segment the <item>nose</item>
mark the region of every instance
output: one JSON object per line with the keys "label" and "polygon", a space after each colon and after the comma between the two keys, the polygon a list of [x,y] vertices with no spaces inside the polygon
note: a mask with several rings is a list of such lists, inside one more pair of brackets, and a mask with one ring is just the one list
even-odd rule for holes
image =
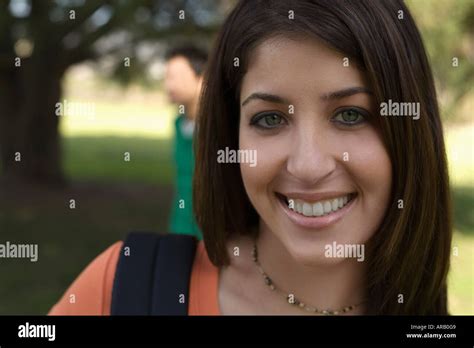
{"label": "nose", "polygon": [[320,127],[313,125],[302,125],[299,130],[295,135],[292,145],[289,151],[287,162],[287,171],[299,181],[307,185],[314,185],[332,174],[336,167],[337,161],[332,150],[331,143]]}

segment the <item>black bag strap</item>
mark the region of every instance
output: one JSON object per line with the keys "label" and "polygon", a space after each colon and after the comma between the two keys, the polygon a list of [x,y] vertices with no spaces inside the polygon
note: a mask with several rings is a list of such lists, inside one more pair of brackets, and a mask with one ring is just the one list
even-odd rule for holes
{"label": "black bag strap", "polygon": [[188,311],[189,286],[191,272],[195,254],[197,241],[195,237],[188,235],[178,235],[174,234],[160,235],[154,233],[140,232],[133,232],[128,235],[123,245],[117,266],[112,293],[111,315],[187,315]]}

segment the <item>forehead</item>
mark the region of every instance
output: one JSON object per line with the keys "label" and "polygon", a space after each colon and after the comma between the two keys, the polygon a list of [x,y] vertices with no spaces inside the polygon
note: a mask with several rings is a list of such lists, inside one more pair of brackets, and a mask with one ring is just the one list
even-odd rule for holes
{"label": "forehead", "polygon": [[182,56],[177,56],[172,58],[167,61],[166,68],[168,72],[174,72],[178,71],[185,72],[193,72],[192,68],[187,58],[186,58]]}
{"label": "forehead", "polygon": [[294,38],[279,37],[269,39],[258,45],[250,55],[247,71],[242,81],[241,100],[248,94],[257,91],[273,92],[277,94],[284,94],[288,96],[301,97],[310,93],[316,95],[351,86],[366,86],[362,72],[356,68],[355,63],[349,60],[349,66],[344,65],[344,55],[330,48],[317,39],[309,38]]}

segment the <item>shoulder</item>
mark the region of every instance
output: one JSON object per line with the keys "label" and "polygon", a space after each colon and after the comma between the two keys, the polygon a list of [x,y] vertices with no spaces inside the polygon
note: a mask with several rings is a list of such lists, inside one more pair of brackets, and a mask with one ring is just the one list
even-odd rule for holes
{"label": "shoulder", "polygon": [[202,240],[197,243],[196,252],[193,264],[192,270],[191,281],[194,279],[203,277],[209,280],[213,279],[217,274],[217,268],[213,265],[208,256],[208,254],[204,242]]}
{"label": "shoulder", "polygon": [[[66,291],[62,297],[50,311],[48,315],[110,315],[110,310],[112,294],[113,284],[119,256],[124,243],[120,241],[115,243],[107,249],[89,264]],[[218,269],[210,262],[203,240],[197,243],[196,253],[192,268],[190,290],[190,314],[218,314],[217,295]]]}
{"label": "shoulder", "polygon": [[53,308],[50,310],[49,315],[109,315],[110,311],[111,295],[115,273],[120,252],[123,242],[119,241],[112,245],[92,261],[76,279]]}
{"label": "shoulder", "polygon": [[185,119],[185,116],[183,114],[179,114],[176,118],[174,122],[175,127],[176,127],[178,130],[180,126]]}
{"label": "shoulder", "polygon": [[203,241],[199,241],[197,245],[196,254],[191,275],[189,306],[189,315],[218,315],[220,314],[218,302],[218,269],[211,262],[209,258]]}

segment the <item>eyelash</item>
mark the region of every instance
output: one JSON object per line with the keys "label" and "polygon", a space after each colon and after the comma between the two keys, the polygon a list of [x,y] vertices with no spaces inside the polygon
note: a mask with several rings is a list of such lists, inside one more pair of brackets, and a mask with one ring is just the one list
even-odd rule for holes
{"label": "eyelash", "polygon": [[[335,115],[331,118],[331,122],[337,123],[343,127],[353,127],[361,124],[366,122],[369,116],[368,112],[362,109],[355,107],[348,107],[350,108],[345,108],[336,110]],[[345,112],[353,112],[357,113],[358,116],[362,119],[356,122],[345,122],[334,119],[339,115],[341,115]]]}
{"label": "eyelash", "polygon": [[277,115],[283,119],[285,118],[278,113],[280,112],[264,112],[254,115],[250,121],[250,125],[256,127],[260,129],[267,130],[278,128],[278,126],[263,126],[259,124],[259,121],[265,119],[266,115],[267,116]]}
{"label": "eyelash", "polygon": [[[339,124],[339,126],[347,128],[354,127],[363,123],[367,121],[368,112],[359,108],[355,107],[345,108],[336,110],[334,115],[331,119],[331,122]],[[275,126],[263,126],[259,124],[259,121],[265,119],[265,117],[275,115],[279,116],[284,122],[288,123],[285,117],[278,112],[268,111],[270,112],[265,112],[259,113],[253,116],[250,121],[250,125],[263,130],[272,130],[280,127],[281,123]],[[356,112],[362,119],[356,122],[346,122],[339,120],[334,119],[338,116],[343,114],[345,112]]]}

